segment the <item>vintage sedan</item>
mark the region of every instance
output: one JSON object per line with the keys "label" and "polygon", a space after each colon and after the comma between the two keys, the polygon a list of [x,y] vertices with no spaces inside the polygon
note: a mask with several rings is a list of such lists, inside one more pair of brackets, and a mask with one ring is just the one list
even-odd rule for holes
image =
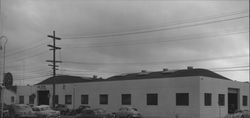
{"label": "vintage sedan", "polygon": [[136,108],[132,107],[123,107],[119,109],[118,112],[113,113],[114,117],[117,118],[142,118],[142,116],[138,111]]}
{"label": "vintage sedan", "polygon": [[31,107],[27,105],[23,104],[13,104],[11,105],[10,106],[9,110],[10,114],[10,118],[36,118],[37,116],[33,111]]}
{"label": "vintage sedan", "polygon": [[59,118],[60,116],[60,111],[56,111],[51,109],[50,106],[46,105],[39,105],[41,106],[36,106],[32,108],[35,113],[36,113],[39,118]]}
{"label": "vintage sedan", "polygon": [[58,106],[57,104],[55,108],[53,108],[53,110],[60,111],[61,115],[65,115],[66,114],[70,111],[68,107],[66,105],[62,104],[58,104]]}
{"label": "vintage sedan", "polygon": [[98,108],[94,109],[87,109],[83,110],[80,114],[77,114],[75,118],[112,118],[112,117],[111,113],[109,113],[105,110],[101,108]]}
{"label": "vintage sedan", "polygon": [[246,110],[240,110],[236,111],[234,114],[230,114],[224,117],[225,118],[250,118],[250,111]]}

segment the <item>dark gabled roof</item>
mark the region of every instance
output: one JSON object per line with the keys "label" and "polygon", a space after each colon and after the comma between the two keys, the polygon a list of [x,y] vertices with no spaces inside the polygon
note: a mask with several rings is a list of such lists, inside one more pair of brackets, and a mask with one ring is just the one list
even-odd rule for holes
{"label": "dark gabled roof", "polygon": [[223,76],[209,70],[205,69],[200,69],[196,68],[198,69],[187,69],[171,71],[164,71],[148,72],[134,73],[119,75],[108,78],[108,80],[125,80],[142,79],[148,79],[161,78],[178,77],[198,76],[202,76],[215,78],[220,79],[227,80],[231,80]]}
{"label": "dark gabled roof", "polygon": [[91,81],[91,78],[89,77],[82,77],[76,76],[62,75],[58,75],[60,76],[51,77],[37,84],[37,85],[46,84],[52,84],[53,82],[53,78],[56,79],[54,80],[56,84],[72,83],[86,82]]}
{"label": "dark gabled roof", "polygon": [[[107,81],[111,81],[128,80],[147,79],[167,78],[174,77],[184,77],[197,76],[201,76],[210,77],[216,79],[230,80],[230,79],[211,71],[206,69],[202,69],[196,68],[194,69],[189,69],[175,70],[165,71],[147,72],[133,73],[118,75],[110,77],[106,79],[96,78],[86,77],[82,77],[65,75],[55,76],[55,83],[58,84],[73,83],[92,82],[98,82],[103,81],[101,82]],[[52,84],[53,82],[53,77],[51,77],[47,79],[37,84],[37,85],[46,84]]]}

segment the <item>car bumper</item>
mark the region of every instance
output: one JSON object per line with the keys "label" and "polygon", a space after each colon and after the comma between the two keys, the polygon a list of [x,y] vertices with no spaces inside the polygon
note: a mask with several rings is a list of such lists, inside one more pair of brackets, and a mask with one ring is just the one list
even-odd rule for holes
{"label": "car bumper", "polygon": [[18,115],[17,114],[18,118],[36,118],[38,116],[34,115],[30,115],[26,114],[27,115]]}
{"label": "car bumper", "polygon": [[142,116],[140,115],[132,115],[131,118],[142,118]]}
{"label": "car bumper", "polygon": [[49,116],[49,118],[60,118],[62,116],[58,115],[53,115]]}

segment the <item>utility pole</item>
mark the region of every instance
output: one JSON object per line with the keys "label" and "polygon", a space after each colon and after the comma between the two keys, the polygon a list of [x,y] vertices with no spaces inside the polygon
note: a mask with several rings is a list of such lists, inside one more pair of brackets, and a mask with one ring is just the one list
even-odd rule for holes
{"label": "utility pole", "polygon": [[[4,102],[4,90],[5,86],[4,86],[3,82],[5,75],[5,58],[6,46],[8,39],[6,36],[1,36],[0,39],[0,41],[4,39],[5,37],[5,39],[3,50],[3,54],[4,52],[3,56],[4,54],[3,58],[4,56],[3,61],[3,68],[2,79],[0,83],[1,91],[1,118],[3,118],[3,114]],[[0,50],[2,50],[2,45],[0,45]]]}
{"label": "utility pole", "polygon": [[52,63],[52,65],[50,64],[47,66],[52,66],[53,72],[53,88],[52,103],[54,109],[55,105],[55,80],[56,72],[58,65],[55,64],[57,63],[61,63],[61,61],[56,61],[56,50],[61,49],[61,48],[56,46],[56,40],[61,40],[61,38],[55,36],[55,31],[53,31],[53,35],[48,35],[48,37],[53,39],[53,45],[47,45],[47,46],[52,48],[50,50],[54,51],[53,52],[53,60],[46,60],[46,62],[48,62]]}

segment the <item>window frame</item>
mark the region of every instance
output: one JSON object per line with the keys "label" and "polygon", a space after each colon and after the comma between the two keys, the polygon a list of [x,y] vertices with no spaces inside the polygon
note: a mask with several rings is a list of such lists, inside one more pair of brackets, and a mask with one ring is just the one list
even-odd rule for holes
{"label": "window frame", "polygon": [[104,105],[108,105],[108,94],[100,94],[99,97],[99,104]]}
{"label": "window frame", "polygon": [[121,94],[121,104],[124,105],[131,105],[132,101],[131,103],[132,99],[131,101],[132,95],[130,94]]}
{"label": "window frame", "polygon": [[34,98],[31,94],[29,97],[29,104],[34,104],[35,102],[35,96]]}
{"label": "window frame", "polygon": [[204,93],[204,106],[212,106],[212,93]]}
{"label": "window frame", "polygon": [[[189,106],[190,105],[189,101],[190,103],[189,98],[189,93],[176,93],[176,97],[175,95],[176,99],[175,98],[176,102],[176,106]],[[184,99],[183,101],[184,97],[186,97],[185,101]]]}
{"label": "window frame", "polygon": [[[225,94],[218,94],[218,104],[219,106],[225,106]],[[221,100],[222,99],[222,102],[220,102]],[[223,99],[222,98],[223,98]]]}
{"label": "window frame", "polygon": [[248,96],[247,95],[243,95],[242,98],[242,106],[248,106]]}
{"label": "window frame", "polygon": [[24,104],[24,100],[25,102],[24,98],[25,99],[23,95],[20,95],[19,98],[19,104]]}
{"label": "window frame", "polygon": [[[87,94],[82,94],[81,97],[81,104],[89,104],[89,95]],[[83,99],[84,97],[85,99]],[[87,98],[85,98],[85,97],[86,97]]]}
{"label": "window frame", "polygon": [[11,103],[15,103],[15,97],[13,96],[11,96]]}
{"label": "window frame", "polygon": [[55,104],[59,104],[59,95],[55,95]]}
{"label": "window frame", "polygon": [[[72,104],[72,95],[65,95],[65,104],[70,105]],[[68,101],[68,99],[69,99],[69,100]]]}
{"label": "window frame", "polygon": [[146,101],[147,103],[145,104],[150,105],[158,105],[158,93],[148,93],[146,96]]}

